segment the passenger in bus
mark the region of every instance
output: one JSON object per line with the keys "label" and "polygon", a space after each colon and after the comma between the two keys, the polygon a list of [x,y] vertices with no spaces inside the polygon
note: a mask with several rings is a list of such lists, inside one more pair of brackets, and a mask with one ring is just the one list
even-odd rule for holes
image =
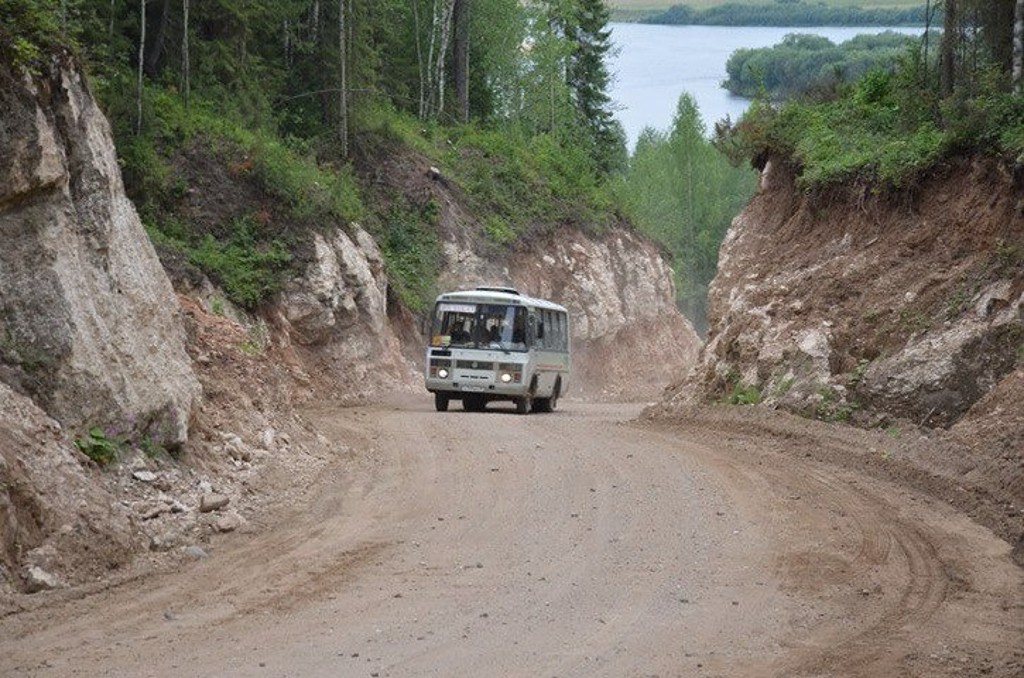
{"label": "passenger in bus", "polygon": [[498,324],[494,324],[490,326],[488,333],[489,337],[489,343],[500,343],[501,337],[501,332],[500,328]]}
{"label": "passenger in bus", "polygon": [[470,341],[471,335],[462,324],[453,327],[451,334],[451,343],[466,343]]}
{"label": "passenger in bus", "polygon": [[517,316],[513,327],[512,338],[512,342],[515,343],[521,344],[525,343],[525,332],[521,316]]}

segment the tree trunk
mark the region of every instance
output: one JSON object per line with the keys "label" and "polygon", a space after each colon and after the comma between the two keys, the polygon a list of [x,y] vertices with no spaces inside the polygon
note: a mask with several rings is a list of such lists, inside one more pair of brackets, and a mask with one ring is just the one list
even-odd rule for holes
{"label": "tree trunk", "polygon": [[1016,94],[1020,94],[1024,93],[1024,0],[1016,0],[1015,8],[1013,34],[1012,55],[1012,82],[1013,90]]}
{"label": "tree trunk", "polygon": [[439,42],[434,69],[434,82],[436,94],[434,116],[440,116],[444,108],[445,82],[445,62],[451,37],[452,20],[455,0],[443,0],[443,6],[439,18]]}
{"label": "tree trunk", "polygon": [[137,90],[137,108],[136,131],[136,135],[141,134],[143,105],[143,83],[145,52],[146,26],[146,0],[140,0],[140,33],[138,51]]}
{"label": "tree trunk", "polygon": [[414,32],[416,43],[417,65],[419,85],[419,96],[417,112],[419,118],[425,118],[426,112],[427,71],[426,64],[423,55],[423,49],[420,18],[419,11],[419,0],[413,0],[412,5],[413,9],[414,27]]}
{"label": "tree trunk", "polygon": [[338,127],[340,151],[343,158],[348,157],[348,105],[347,94],[348,90],[347,75],[347,50],[346,27],[346,15],[345,0],[338,0],[338,10],[339,14],[338,25],[340,79],[339,88],[339,122]]}
{"label": "tree trunk", "polygon": [[924,32],[922,38],[922,54],[920,64],[920,70],[922,77],[921,86],[927,89],[929,66],[928,62],[929,44],[929,34],[931,27],[931,0],[926,0],[925,9],[925,23]]}
{"label": "tree trunk", "polygon": [[183,73],[183,88],[184,100],[186,111],[188,111],[190,102],[190,67],[189,24],[189,0],[183,0],[183,14],[182,55],[183,63],[182,67]]}
{"label": "tree trunk", "polygon": [[148,54],[145,62],[146,74],[154,80],[157,76],[165,41],[169,16],[169,10],[170,0],[162,0],[162,5],[160,13],[160,17],[153,45]]}
{"label": "tree trunk", "polygon": [[940,80],[942,96],[947,97],[952,96],[956,83],[956,59],[959,31],[959,18],[957,14],[957,0],[945,0],[944,30],[940,48]]}
{"label": "tree trunk", "polygon": [[430,40],[426,64],[426,90],[420,109],[420,116],[424,118],[437,116],[443,111],[445,84],[445,62],[451,35],[451,27],[455,0],[434,0],[431,15]]}
{"label": "tree trunk", "polygon": [[468,122],[469,118],[469,36],[470,0],[455,0],[454,11],[455,34],[454,39],[454,66],[453,75],[458,103],[458,117],[461,122]]}

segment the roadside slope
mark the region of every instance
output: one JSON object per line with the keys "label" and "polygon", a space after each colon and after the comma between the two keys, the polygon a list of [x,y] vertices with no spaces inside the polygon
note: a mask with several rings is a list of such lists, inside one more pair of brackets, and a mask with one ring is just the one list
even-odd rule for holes
{"label": "roadside slope", "polygon": [[922,434],[941,441],[943,452],[918,454],[921,474],[943,479],[940,496],[962,507],[965,493],[986,506],[981,520],[1015,545],[1024,563],[1024,388],[1024,219],[1020,199],[1020,178],[995,159],[963,159],[947,164],[911,191],[876,194],[869,186],[849,186],[808,195],[795,188],[793,171],[777,157],[764,167],[758,192],[734,222],[722,248],[717,275],[710,288],[710,334],[698,368],[674,386],[660,409],[667,416],[699,400],[761,400],[765,405],[828,421],[848,422],[886,431],[902,441]]}

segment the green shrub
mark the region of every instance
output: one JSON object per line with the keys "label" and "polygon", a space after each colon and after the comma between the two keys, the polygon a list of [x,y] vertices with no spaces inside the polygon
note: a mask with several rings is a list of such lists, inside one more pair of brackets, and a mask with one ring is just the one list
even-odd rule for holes
{"label": "green shrub", "polygon": [[281,289],[293,258],[284,245],[277,240],[257,241],[254,220],[250,217],[234,220],[229,238],[225,241],[220,241],[207,233],[196,246],[187,246],[186,250],[191,261],[209,273],[223,288],[228,298],[244,308],[251,309]]}
{"label": "green shrub", "polygon": [[47,54],[66,46],[74,47],[74,36],[60,19],[60,8],[55,3],[32,0],[4,0],[4,6],[0,13],[0,62],[8,63],[13,70],[34,74],[38,74],[44,66]]}
{"label": "green shrub", "polygon": [[393,207],[380,225],[371,225],[371,231],[380,246],[390,284],[402,302],[411,310],[421,312],[428,310],[436,295],[436,281],[441,265],[441,247],[432,222],[416,210]]}
{"label": "green shrub", "polygon": [[934,91],[921,85],[925,78],[918,62],[908,58],[894,72],[872,71],[849,86],[840,87],[835,97],[827,101],[793,100],[779,106],[756,102],[736,125],[718,125],[714,144],[734,161],[761,160],[774,152],[790,158],[798,168],[798,184],[806,190],[858,179],[898,189],[913,184],[919,176],[955,152],[977,152],[1002,155],[1018,163],[1024,162],[1024,99],[1002,91],[998,74],[978,74],[972,95],[940,100]]}
{"label": "green shrub", "polygon": [[482,225],[483,231],[489,240],[499,245],[505,245],[510,243],[515,240],[516,236],[515,230],[501,217],[493,214],[486,217]]}
{"label": "green shrub", "polygon": [[88,457],[102,466],[116,461],[125,442],[114,437],[109,437],[103,429],[97,426],[92,426],[87,433],[74,439],[74,444]]}
{"label": "green shrub", "polygon": [[736,405],[755,405],[760,403],[762,399],[760,391],[756,386],[750,385],[745,385],[741,383],[735,383],[725,398],[726,403]]}

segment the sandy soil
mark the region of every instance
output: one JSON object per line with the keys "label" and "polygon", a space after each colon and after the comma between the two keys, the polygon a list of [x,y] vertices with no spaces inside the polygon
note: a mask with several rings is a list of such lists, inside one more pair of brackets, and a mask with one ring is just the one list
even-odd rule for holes
{"label": "sandy soil", "polygon": [[278,499],[263,528],[222,536],[209,547],[209,557],[182,563],[177,570],[54,597],[32,609],[0,619],[0,676],[933,676],[1024,676],[1024,571],[1011,562],[1009,545],[947,504],[838,459],[859,446],[879,457],[878,439],[861,431],[766,415],[773,426],[741,425],[743,410],[660,423],[637,421],[641,406],[565,400],[556,414],[520,416],[497,404],[482,413],[434,412],[426,394],[396,396],[379,405],[348,407],[324,405],[303,414],[331,440],[347,446],[308,484],[282,474],[267,489]]}

